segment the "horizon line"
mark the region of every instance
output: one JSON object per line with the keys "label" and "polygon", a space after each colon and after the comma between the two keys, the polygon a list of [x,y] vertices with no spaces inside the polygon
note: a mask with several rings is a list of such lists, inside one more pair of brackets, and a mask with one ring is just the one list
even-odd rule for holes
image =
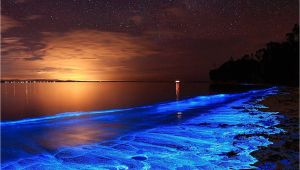
{"label": "horizon line", "polygon": [[30,83],[31,82],[36,82],[34,81],[41,82],[45,81],[56,82],[174,82],[178,81],[183,82],[210,82],[210,80],[182,80],[178,79],[170,80],[69,80],[51,79],[1,79],[1,83],[10,82],[22,82],[26,81]]}

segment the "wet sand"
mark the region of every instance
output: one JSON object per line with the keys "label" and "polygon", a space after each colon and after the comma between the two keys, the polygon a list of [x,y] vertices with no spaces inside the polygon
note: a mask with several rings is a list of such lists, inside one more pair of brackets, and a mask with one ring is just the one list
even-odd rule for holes
{"label": "wet sand", "polygon": [[258,150],[251,153],[258,161],[253,165],[263,169],[289,169],[294,170],[299,169],[299,88],[284,87],[279,90],[281,90],[278,95],[269,96],[260,103],[268,107],[260,110],[267,111],[278,112],[283,115],[280,119],[280,123],[278,127],[286,131],[279,134],[270,135],[266,136],[274,143],[266,147],[264,146]]}

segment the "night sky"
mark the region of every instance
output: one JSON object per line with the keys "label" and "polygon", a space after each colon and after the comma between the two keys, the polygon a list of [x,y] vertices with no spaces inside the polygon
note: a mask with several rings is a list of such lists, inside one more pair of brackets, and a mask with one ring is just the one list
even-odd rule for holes
{"label": "night sky", "polygon": [[282,41],[285,37],[285,33],[289,32],[298,21],[298,0],[185,0],[179,1],[167,0],[145,0],[141,1],[115,0],[108,1],[100,0],[1,0],[1,33],[2,37],[1,46],[1,66],[3,79],[33,79],[37,78],[52,79],[97,80],[208,80],[208,71],[232,57],[236,58],[261,48],[269,41]]}

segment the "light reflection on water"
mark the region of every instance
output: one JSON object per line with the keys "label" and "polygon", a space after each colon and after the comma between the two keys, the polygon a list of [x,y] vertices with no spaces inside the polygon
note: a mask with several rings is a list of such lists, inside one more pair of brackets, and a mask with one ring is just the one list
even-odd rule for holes
{"label": "light reflection on water", "polygon": [[[153,157],[160,149],[165,150],[161,154],[169,154],[174,145],[185,145],[189,143],[194,145],[185,147],[194,147],[208,142],[206,140],[220,140],[212,127],[196,127],[186,123],[192,119],[196,125],[200,122],[213,124],[217,122],[222,123],[246,124],[252,121],[258,124],[260,120],[250,116],[248,122],[241,122],[239,119],[241,115],[238,110],[230,109],[232,101],[241,104],[251,98],[271,94],[272,90],[253,91],[233,94],[220,94],[205,96],[200,96],[187,99],[184,97],[194,94],[208,93],[206,84],[181,85],[177,83],[154,84],[103,84],[91,83],[85,84],[75,83],[67,84],[63,83],[49,84],[9,84],[1,87],[2,95],[6,100],[2,100],[2,108],[4,119],[1,123],[2,133],[2,151],[1,149],[3,167],[11,163],[15,166],[14,162],[18,160],[18,167],[21,160],[30,159],[47,166],[51,164],[60,167],[58,162],[65,161],[65,157],[58,156],[67,148],[72,153],[78,150],[85,150],[84,146],[92,147],[92,151],[102,153],[107,158],[116,159],[107,167],[116,167],[120,165],[114,163],[120,161],[121,166],[127,167],[127,162],[122,165],[122,160],[133,153],[138,154],[142,152],[124,149],[111,150],[113,146],[106,147],[105,142],[113,140],[114,145],[118,146],[124,142],[131,147],[143,146],[147,158],[137,156],[137,159],[147,159]],[[231,141],[233,137],[241,132],[245,133],[252,128],[245,129],[241,127],[234,128],[230,126],[224,133],[232,133],[229,139],[224,140],[223,142]],[[161,163],[157,160],[142,165],[137,162],[133,163],[137,168],[159,165],[169,167],[168,163]],[[126,135],[144,138],[137,143],[130,140],[120,141],[115,139]],[[247,155],[241,159],[247,159],[248,163],[243,164],[239,167],[248,167],[249,162],[253,162],[253,158],[249,154],[247,150],[242,152]],[[76,166],[87,166],[87,162],[80,160],[78,163],[77,156],[70,158]],[[133,107],[152,101],[169,100],[170,101],[151,105]],[[163,146],[159,149],[147,149],[147,147],[158,147],[152,144],[151,139]],[[262,115],[270,114],[270,126],[276,125],[275,117],[272,117],[272,113],[266,113]],[[176,159],[183,159],[186,151],[179,150]],[[120,107],[129,106],[122,109],[102,110],[96,108],[108,108],[116,106]],[[225,112],[233,118],[227,119],[225,115],[215,114],[216,110]],[[60,112],[73,110],[101,110],[100,111],[71,112],[62,113]],[[192,158],[179,163],[183,165],[195,163]],[[269,143],[266,139],[262,139],[261,143],[255,145],[263,146]],[[267,133],[277,133],[276,129],[269,129]],[[212,133],[217,136],[207,136],[202,133]],[[165,135],[171,135],[175,135],[169,139],[165,139]],[[202,152],[204,148],[198,148],[197,152]],[[83,151],[81,155],[91,156]],[[149,129],[156,132],[148,134]],[[241,146],[248,145],[247,140]],[[212,114],[207,116],[200,116],[208,113]],[[179,143],[166,145],[175,141]],[[30,164],[30,161],[26,161],[26,166]],[[242,113],[243,118],[248,113]],[[199,87],[195,93],[195,86]],[[99,166],[103,168],[101,160]],[[254,126],[252,131],[257,131]],[[43,155],[42,159],[37,155]],[[162,159],[161,156],[155,159]],[[165,132],[165,128],[170,129]],[[196,136],[196,140],[191,136]],[[215,153],[210,153],[216,157]],[[65,162],[67,166],[72,166]],[[194,134],[189,131],[194,131]]]}
{"label": "light reflection on water", "polygon": [[[84,112],[77,116],[70,117],[66,114],[50,119],[37,119],[33,121],[15,122],[11,124],[2,124],[2,155],[3,167],[21,167],[26,166],[32,168],[71,168],[75,169],[80,167],[85,169],[98,168],[115,168],[119,167],[140,169],[145,168],[168,168],[172,167],[187,168],[214,169],[230,167],[235,169],[246,168],[252,168],[251,164],[257,161],[249,154],[260,146],[265,146],[271,143],[263,136],[242,137],[246,134],[269,134],[282,132],[275,126],[279,123],[276,113],[258,111],[259,105],[254,103],[244,104],[252,99],[257,100],[274,92],[274,88],[269,90],[253,91],[237,94],[224,94],[196,97],[189,99],[152,105],[110,112],[96,112],[92,114]],[[233,158],[227,158],[226,153],[234,150],[238,155]],[[235,106],[244,107],[244,111],[240,110]]]}
{"label": "light reflection on water", "polygon": [[[123,83],[22,83],[2,83],[1,86],[1,105],[2,121],[24,119],[24,118],[42,116],[52,115],[65,112],[90,111],[109,109],[133,107],[145,105],[159,102],[175,100],[180,95],[174,92],[175,87],[174,82],[166,83],[127,83],[121,82]],[[184,90],[180,92],[183,98],[206,94],[209,93],[209,83],[187,83],[183,84]]]}
{"label": "light reflection on water", "polygon": [[176,92],[176,100],[179,100],[180,96],[180,82],[176,82],[176,88],[175,86]]}
{"label": "light reflection on water", "polygon": [[94,121],[86,120],[87,121],[82,124],[75,124],[71,126],[54,127],[45,131],[38,136],[38,144],[45,148],[49,150],[53,150],[63,146],[73,146],[85,144],[90,143],[94,143],[105,140],[112,136],[116,135],[117,131],[110,130],[110,128],[123,128],[123,124],[113,123],[98,123]]}

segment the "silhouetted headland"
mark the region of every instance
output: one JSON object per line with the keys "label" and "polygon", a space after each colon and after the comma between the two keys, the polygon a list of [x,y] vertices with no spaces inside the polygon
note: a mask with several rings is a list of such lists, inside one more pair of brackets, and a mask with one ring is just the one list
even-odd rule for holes
{"label": "silhouetted headland", "polygon": [[270,42],[266,44],[265,48],[257,50],[255,54],[245,55],[242,58],[235,60],[232,58],[228,61],[221,65],[219,68],[211,70],[209,74],[211,80],[215,83],[254,83],[271,84],[294,85],[296,86],[299,85],[299,26],[300,25],[296,24],[291,32],[286,34],[286,40],[283,42]]}

